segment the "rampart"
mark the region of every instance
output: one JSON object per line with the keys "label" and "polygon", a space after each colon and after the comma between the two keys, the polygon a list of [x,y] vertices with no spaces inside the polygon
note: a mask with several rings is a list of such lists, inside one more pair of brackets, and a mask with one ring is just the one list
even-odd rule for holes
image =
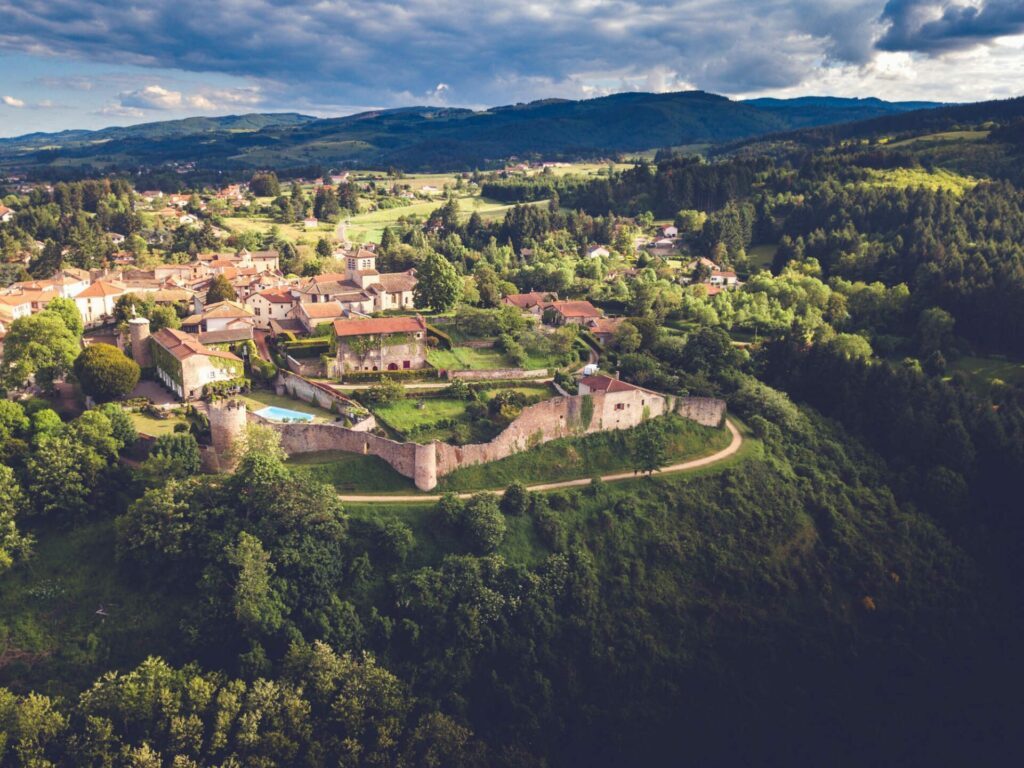
{"label": "rampart", "polygon": [[405,477],[411,478],[420,490],[433,490],[440,478],[462,467],[496,461],[555,439],[617,429],[628,429],[671,410],[706,426],[720,427],[725,414],[725,401],[708,398],[672,398],[644,389],[633,388],[623,391],[561,396],[524,408],[519,417],[490,442],[460,446],[437,442],[424,445],[396,441],[363,431],[365,423],[354,429],[335,424],[279,423],[267,422],[252,414],[249,418],[274,427],[281,436],[282,447],[289,455],[325,451],[339,451],[378,456]]}

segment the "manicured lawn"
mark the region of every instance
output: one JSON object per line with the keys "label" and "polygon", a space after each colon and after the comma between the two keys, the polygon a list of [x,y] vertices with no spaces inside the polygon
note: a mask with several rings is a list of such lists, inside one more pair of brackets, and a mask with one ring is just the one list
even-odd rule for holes
{"label": "manicured lawn", "polygon": [[[32,530],[37,539],[32,560],[17,565],[0,576],[0,686],[32,687],[46,694],[73,695],[107,669],[132,667],[151,653],[175,659],[175,649],[172,645],[188,596],[169,590],[158,594],[146,588],[143,580],[116,565],[113,518],[81,524],[73,529],[55,526]],[[102,607],[106,616],[96,613]]]}
{"label": "manicured lawn", "polygon": [[[457,346],[450,350],[433,349],[427,355],[428,362],[436,368],[450,370],[483,370],[509,368],[516,367],[505,354],[494,348],[487,348],[481,349]],[[528,370],[547,368],[551,365],[551,361],[544,357],[528,356],[524,367]]]}
{"label": "manicured lawn", "polygon": [[288,460],[288,465],[296,475],[332,485],[342,492],[350,490],[381,493],[390,492],[410,493],[416,490],[412,481],[398,473],[381,458],[374,456],[336,451],[326,451],[313,453],[295,455]]}
{"label": "manicured lawn", "polygon": [[[633,468],[630,452],[630,435],[628,431],[612,431],[579,438],[569,438],[553,441],[493,463],[462,468],[440,479],[438,489],[442,491],[456,490],[461,491],[505,487],[514,482],[529,484],[559,481],[629,470]],[[670,433],[667,455],[670,464],[716,452],[729,444],[730,436],[726,429],[709,429],[689,420],[673,417],[667,421]]]}
{"label": "manicured lawn", "polygon": [[[413,396],[386,405],[374,406],[372,410],[376,416],[397,432],[405,434],[416,428],[449,419],[461,419],[466,413],[467,401],[445,398],[427,398],[419,399]],[[422,437],[417,434],[417,442]]]}
{"label": "manicured lawn", "polygon": [[329,411],[299,400],[264,390],[253,390],[245,395],[239,396],[238,399],[244,402],[251,411],[256,411],[268,406],[275,406],[313,415],[316,422],[333,422],[336,416]]}
{"label": "manicured lawn", "polygon": [[166,419],[161,419],[137,412],[131,412],[129,415],[135,427],[136,431],[140,434],[156,437],[166,434],[173,433],[174,429],[177,424],[189,424],[186,419],[177,415],[173,415]]}

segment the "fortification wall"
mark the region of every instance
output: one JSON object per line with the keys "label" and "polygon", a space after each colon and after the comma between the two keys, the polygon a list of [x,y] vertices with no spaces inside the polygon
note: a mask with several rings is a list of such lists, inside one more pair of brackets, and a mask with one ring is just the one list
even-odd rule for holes
{"label": "fortification wall", "polygon": [[275,386],[278,394],[288,394],[307,403],[329,410],[340,410],[347,411],[357,406],[352,401],[328,387],[308,380],[302,376],[292,372],[279,370]]}
{"label": "fortification wall", "polygon": [[648,390],[632,389],[624,392],[598,392],[588,395],[561,396],[524,408],[519,417],[490,442],[460,446],[437,442],[425,445],[402,443],[361,430],[372,428],[368,420],[351,429],[335,424],[283,423],[269,422],[251,413],[248,418],[271,426],[279,432],[283,448],[289,455],[325,451],[339,451],[378,456],[401,474],[413,480],[417,488],[429,491],[436,487],[438,479],[462,467],[496,461],[555,439],[617,429],[630,429],[648,419],[663,415],[671,410],[706,426],[719,427],[725,414],[725,402],[710,398],[670,398]]}
{"label": "fortification wall", "polygon": [[718,427],[722,425],[726,414],[726,404],[724,400],[702,397],[683,397],[676,400],[674,412],[679,415],[692,420],[707,427]]}
{"label": "fortification wall", "polygon": [[[366,432],[352,429],[333,424],[286,423],[270,422],[250,413],[250,419],[273,427],[280,435],[282,448],[290,455],[324,451],[340,451],[378,456],[404,476],[415,479],[417,472],[417,449],[422,447],[412,443],[401,443]],[[424,464],[428,457],[422,456],[419,463]]]}

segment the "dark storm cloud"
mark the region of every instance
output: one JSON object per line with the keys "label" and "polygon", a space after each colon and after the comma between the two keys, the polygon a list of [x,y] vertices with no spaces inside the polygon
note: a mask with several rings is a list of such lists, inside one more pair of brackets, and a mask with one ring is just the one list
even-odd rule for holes
{"label": "dark storm cloud", "polygon": [[862,64],[870,56],[873,24],[881,5],[850,0],[682,0],[671,2],[573,0],[569,2],[505,0],[411,0],[392,4],[367,0],[308,2],[257,0],[154,0],[129,6],[119,0],[0,0],[5,24],[0,29],[0,48],[74,56],[99,61],[231,74],[286,84],[309,103],[375,103],[446,97],[461,103],[495,103],[507,98],[531,98],[559,90],[644,87],[646,75],[668,87],[683,84],[734,92],[795,85],[824,60]]}
{"label": "dark storm cloud", "polygon": [[933,0],[888,0],[882,15],[882,21],[889,26],[877,44],[878,49],[890,51],[911,51],[935,54],[970,48],[998,37],[1024,33],[1024,0],[989,0],[980,4],[970,4],[962,2],[944,2]]}

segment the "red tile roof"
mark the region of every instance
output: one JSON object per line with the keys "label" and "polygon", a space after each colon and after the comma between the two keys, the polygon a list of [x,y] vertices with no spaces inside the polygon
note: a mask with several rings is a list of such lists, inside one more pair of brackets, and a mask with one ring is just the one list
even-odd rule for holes
{"label": "red tile roof", "polygon": [[239,358],[232,353],[207,347],[192,335],[174,329],[164,328],[152,334],[151,338],[171,354],[178,360],[183,360],[197,354],[212,357],[217,357],[240,362]]}
{"label": "red tile roof", "polygon": [[599,375],[588,376],[581,379],[579,384],[586,385],[591,391],[608,392],[618,392],[631,391],[639,388],[626,382],[604,375]]}
{"label": "red tile roof", "polygon": [[98,280],[77,294],[74,298],[95,298],[118,295],[122,294],[126,292],[124,287],[106,281]]}
{"label": "red tile roof", "polygon": [[565,317],[601,317],[601,312],[588,301],[555,301],[550,304],[557,312]]}
{"label": "red tile roof", "polygon": [[339,319],[334,321],[334,328],[336,336],[343,337],[400,333],[408,333],[425,332],[426,324],[422,317],[411,317],[374,318],[360,319]]}

